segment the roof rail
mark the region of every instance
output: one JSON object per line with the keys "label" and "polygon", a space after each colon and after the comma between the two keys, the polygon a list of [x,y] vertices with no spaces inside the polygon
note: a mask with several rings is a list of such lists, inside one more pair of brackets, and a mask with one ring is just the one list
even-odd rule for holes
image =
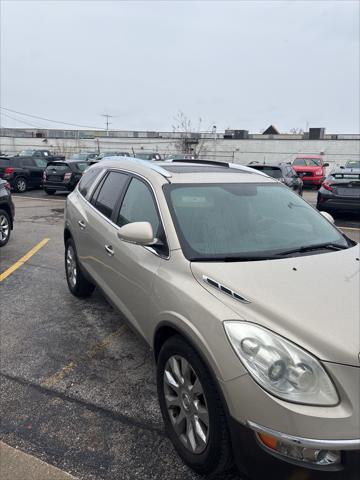
{"label": "roof rail", "polygon": [[135,157],[127,156],[108,156],[110,157],[106,157],[106,161],[116,159],[123,159],[127,161],[131,161],[142,166],[149,168],[154,171],[155,171],[160,174],[164,177],[166,178],[170,178],[173,176],[170,172],[156,164],[156,163],[150,160],[143,160]]}
{"label": "roof rail", "polygon": [[227,162],[218,161],[212,160],[189,159],[184,158],[182,159],[170,159],[164,160],[165,162],[174,163],[185,163],[210,165],[214,165],[221,166],[227,168],[231,165]]}
{"label": "roof rail", "polygon": [[173,163],[187,163],[209,165],[214,165],[245,171],[243,172],[255,173],[264,176],[268,177],[268,175],[262,172],[247,166],[242,165],[229,162],[218,161],[214,160],[203,160],[197,159],[193,160],[181,159],[175,160],[177,159],[171,159],[169,160],[165,160],[165,162]]}

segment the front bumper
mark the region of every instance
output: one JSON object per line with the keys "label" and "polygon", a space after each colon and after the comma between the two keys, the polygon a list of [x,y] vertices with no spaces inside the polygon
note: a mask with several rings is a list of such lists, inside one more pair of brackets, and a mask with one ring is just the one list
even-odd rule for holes
{"label": "front bumper", "polygon": [[308,185],[321,185],[325,179],[325,177],[323,176],[315,176],[317,177],[304,176],[303,178],[302,176],[303,183],[305,186]]}
{"label": "front bumper", "polygon": [[[282,434],[250,422],[245,426],[231,417],[229,423],[232,440],[233,450],[235,461],[240,471],[247,480],[262,480],[266,478],[273,478],[277,480],[358,480],[360,469],[360,440],[338,441],[332,443],[327,440],[321,441],[302,438]],[[341,462],[334,466],[309,467],[303,462],[286,459],[281,455],[270,452],[270,449],[262,445],[258,437],[258,433],[269,432],[281,439],[285,438],[295,444],[310,448],[315,445],[332,448],[336,446],[341,447]]]}
{"label": "front bumper", "polygon": [[[223,391],[229,411],[231,432],[235,458],[240,469],[244,463],[249,479],[277,478],[277,480],[300,479],[353,480],[358,479],[360,471],[360,383],[359,368],[324,362],[327,371],[334,382],[341,400],[337,405],[329,407],[296,404],[279,399],[264,391],[248,374],[223,383]],[[340,463],[316,465],[308,455],[314,452],[300,452],[298,462],[289,454],[292,446],[307,449],[330,451],[340,457]],[[285,446],[271,450],[260,441],[259,433],[264,433],[279,440]],[[303,472],[301,477],[291,477],[299,469]],[[306,457],[309,461],[301,459]]]}

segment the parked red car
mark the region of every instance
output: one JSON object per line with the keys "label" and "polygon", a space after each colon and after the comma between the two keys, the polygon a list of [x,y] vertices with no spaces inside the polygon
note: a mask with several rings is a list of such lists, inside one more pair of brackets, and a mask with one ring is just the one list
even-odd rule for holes
{"label": "parked red car", "polygon": [[309,185],[319,188],[324,180],[325,180],[326,174],[325,168],[330,165],[328,163],[324,163],[321,155],[302,155],[294,159],[292,165],[293,169],[300,175],[302,176],[303,180],[304,186]]}

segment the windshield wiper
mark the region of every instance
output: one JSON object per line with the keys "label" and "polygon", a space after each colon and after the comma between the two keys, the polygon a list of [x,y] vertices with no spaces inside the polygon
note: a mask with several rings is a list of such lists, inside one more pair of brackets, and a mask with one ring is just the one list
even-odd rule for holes
{"label": "windshield wiper", "polygon": [[254,261],[258,261],[272,259],[275,257],[273,256],[266,255],[268,256],[230,256],[208,257],[194,257],[189,259],[190,261],[195,262],[239,262]]}
{"label": "windshield wiper", "polygon": [[328,250],[336,251],[346,249],[350,247],[342,245],[341,244],[333,243],[321,243],[323,244],[319,244],[304,246],[302,246],[287,250],[277,253],[276,256],[280,256],[287,255],[294,253],[301,253],[310,251],[321,250],[327,249]]}

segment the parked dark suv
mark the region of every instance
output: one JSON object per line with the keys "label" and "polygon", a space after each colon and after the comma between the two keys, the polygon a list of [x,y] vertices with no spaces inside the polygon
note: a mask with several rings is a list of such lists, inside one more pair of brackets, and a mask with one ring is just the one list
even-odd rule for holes
{"label": "parked dark suv", "polygon": [[3,247],[8,241],[10,237],[10,233],[13,228],[13,223],[14,219],[15,211],[14,205],[11,198],[10,188],[10,184],[5,181],[0,179],[0,247]]}
{"label": "parked dark suv", "polygon": [[30,188],[40,188],[42,184],[43,173],[47,165],[47,161],[43,159],[18,156],[13,157],[0,157],[0,178],[2,178],[8,182],[13,190],[20,193],[24,192]]}
{"label": "parked dark suv", "polygon": [[261,171],[266,174],[274,178],[279,180],[287,186],[298,193],[301,197],[303,193],[303,182],[301,176],[293,169],[291,165],[285,163],[275,164],[252,164],[247,165],[257,170]]}
{"label": "parked dark suv", "polygon": [[56,162],[49,163],[43,174],[43,186],[46,193],[50,195],[55,193],[57,190],[66,191],[71,191],[75,188],[83,173],[89,166],[88,162],[84,161],[70,161]]}

